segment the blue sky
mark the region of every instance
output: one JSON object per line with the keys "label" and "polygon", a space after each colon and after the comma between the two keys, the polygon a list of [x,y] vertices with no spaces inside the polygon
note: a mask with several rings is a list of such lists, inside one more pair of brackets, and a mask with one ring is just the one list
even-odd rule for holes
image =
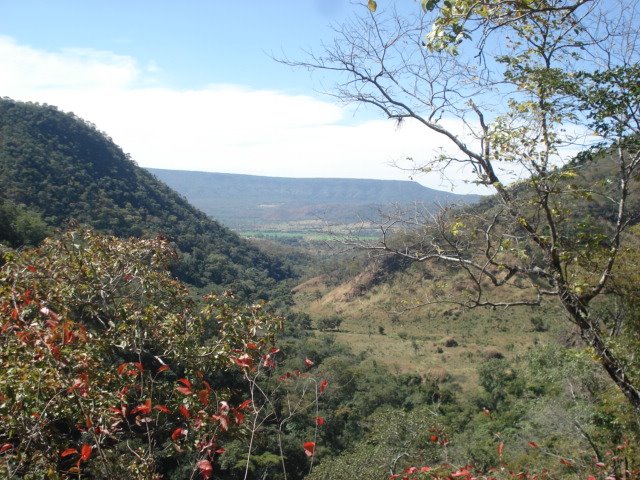
{"label": "blue sky", "polygon": [[52,51],[73,47],[94,49],[132,56],[143,65],[155,63],[161,70],[158,79],[175,88],[197,88],[212,83],[229,83],[269,89],[282,89],[294,92],[306,92],[309,88],[309,75],[286,68],[270,60],[268,53],[286,51],[295,55],[303,48],[318,46],[321,41],[332,39],[330,24],[341,21],[357,7],[346,0],[197,1],[137,0],[55,0],[0,1],[2,13],[0,20],[1,33],[32,46]]}
{"label": "blue sky", "polygon": [[[277,176],[409,179],[408,173],[389,165],[410,156],[417,160],[426,159],[439,147],[437,140],[410,126],[400,129],[374,112],[341,106],[320,92],[332,80],[306,71],[295,70],[273,61],[268,54],[304,58],[303,50],[316,49],[333,38],[331,24],[338,24],[363,6],[344,0],[196,1],[126,0],[0,0],[0,95],[22,100],[53,104],[93,122],[125,149],[141,166]],[[451,189],[451,185],[434,176],[417,178],[430,187]],[[401,8],[420,8],[417,2],[406,0],[398,2]]]}

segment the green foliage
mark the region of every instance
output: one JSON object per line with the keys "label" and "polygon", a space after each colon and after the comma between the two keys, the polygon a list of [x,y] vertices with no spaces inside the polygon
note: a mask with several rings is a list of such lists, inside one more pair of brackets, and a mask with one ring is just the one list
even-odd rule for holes
{"label": "green foliage", "polygon": [[10,201],[5,199],[0,199],[0,243],[16,248],[22,246],[34,246],[44,239],[48,233],[49,229],[46,224],[38,213],[29,209],[23,205],[17,205]]}
{"label": "green foliage", "polygon": [[547,322],[542,315],[533,315],[530,317],[530,321],[532,325],[535,332],[544,332],[548,330],[549,326]]}
{"label": "green foliage", "polygon": [[343,321],[341,317],[337,315],[327,317],[323,317],[317,320],[317,328],[322,331],[331,330],[338,330]]}
{"label": "green foliage", "polygon": [[[24,204],[51,226],[61,228],[70,219],[109,234],[149,238],[161,234],[167,235],[180,251],[180,257],[173,265],[173,271],[180,279],[201,288],[215,287],[219,292],[230,287],[243,298],[271,298],[285,304],[289,301],[288,290],[276,287],[276,282],[291,277],[291,271],[277,259],[263,253],[192,206],[145,170],[140,168],[107,137],[92,125],[70,114],[64,114],[53,107],[12,101],[3,97],[0,101],[0,186],[6,199],[18,204]],[[23,219],[21,225],[15,225],[25,234],[40,238],[40,223]]]}
{"label": "green foliage", "polygon": [[371,479],[387,479],[394,468],[409,464],[413,461],[434,463],[445,460],[445,453],[441,446],[428,439],[438,428],[437,420],[429,408],[418,408],[409,412],[386,407],[378,410],[363,422],[367,437],[360,440],[350,449],[332,461],[321,463],[307,478],[311,480],[349,480],[355,477]]}
{"label": "green foliage", "polygon": [[207,296],[201,306],[193,301],[185,286],[172,278],[166,269],[175,254],[166,240],[122,240],[86,232],[69,232],[56,239],[47,239],[39,248],[10,253],[0,273],[0,428],[0,472],[7,478],[66,478],[77,475],[95,478],[151,478],[158,474],[176,475],[181,478],[216,462],[218,447],[230,440],[248,436],[243,417],[252,415],[251,402],[243,402],[249,385],[230,371],[240,357],[245,365],[255,364],[270,346],[281,320],[267,315],[261,305],[240,308],[228,298]]}

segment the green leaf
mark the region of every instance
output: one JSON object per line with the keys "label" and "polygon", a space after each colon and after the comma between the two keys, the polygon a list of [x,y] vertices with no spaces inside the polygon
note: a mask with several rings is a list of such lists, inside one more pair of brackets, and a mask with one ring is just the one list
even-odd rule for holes
{"label": "green leaf", "polygon": [[438,0],[421,0],[421,4],[423,11],[428,12],[426,11],[431,11],[435,8],[438,3]]}

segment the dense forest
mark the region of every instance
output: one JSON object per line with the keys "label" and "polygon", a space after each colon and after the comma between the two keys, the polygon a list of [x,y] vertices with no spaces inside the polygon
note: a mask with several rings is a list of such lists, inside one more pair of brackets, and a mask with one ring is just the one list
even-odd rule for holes
{"label": "dense forest", "polygon": [[[70,221],[121,237],[149,237],[163,233],[169,235],[181,253],[180,259],[173,267],[174,273],[181,279],[199,287],[224,287],[233,284],[236,293],[250,297],[273,298],[280,294],[276,283],[291,276],[290,270],[277,259],[268,256],[195,208],[148,172],[138,166],[103,133],[90,124],[72,115],[58,111],[55,107],[16,102],[6,98],[0,100],[0,184],[7,208],[28,208],[34,222],[59,229]],[[33,239],[35,224],[28,230],[26,226],[22,229],[28,243]]]}
{"label": "dense forest", "polygon": [[[612,10],[600,0],[512,2],[420,1],[412,18],[369,0],[357,20],[335,28],[335,42],[301,60],[280,63],[343,76],[330,93],[344,101],[368,104],[395,122],[414,121],[449,140],[456,152],[444,151],[421,168],[426,172],[464,164],[493,195],[473,205],[388,212],[378,219],[379,238],[344,236],[335,256],[316,242],[249,242],[217,223],[141,168],[92,124],[48,105],[0,100],[0,267],[0,477],[14,479],[177,479],[371,480],[540,479],[630,480],[640,478],[640,130],[637,50],[633,9]],[[449,129],[455,117],[471,130],[471,142]],[[566,127],[582,123],[588,134]],[[497,114],[495,93],[505,99]]]}

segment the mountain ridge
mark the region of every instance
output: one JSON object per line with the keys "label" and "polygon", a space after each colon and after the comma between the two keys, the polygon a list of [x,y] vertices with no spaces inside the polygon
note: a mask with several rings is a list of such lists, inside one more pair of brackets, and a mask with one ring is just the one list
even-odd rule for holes
{"label": "mountain ridge", "polygon": [[361,179],[320,177],[310,178],[275,177],[240,174],[147,168],[151,173],[180,193],[204,212],[230,226],[237,228],[259,225],[271,222],[312,220],[320,217],[337,222],[351,222],[370,215],[377,209],[394,204],[407,204],[419,203],[432,208],[442,204],[459,203],[474,203],[481,197],[477,195],[460,195],[428,188],[414,181],[399,180]]}

